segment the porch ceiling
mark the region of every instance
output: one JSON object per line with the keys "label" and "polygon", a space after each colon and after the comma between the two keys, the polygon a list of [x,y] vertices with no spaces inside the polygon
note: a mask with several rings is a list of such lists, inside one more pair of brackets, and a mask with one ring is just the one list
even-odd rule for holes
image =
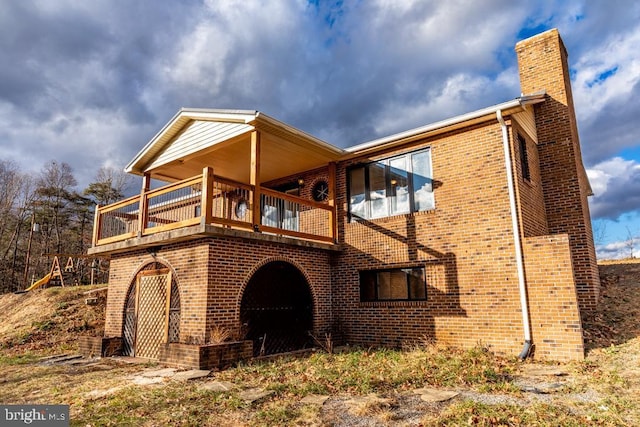
{"label": "porch ceiling", "polygon": [[183,109],[153,138],[124,170],[136,174],[150,173],[151,177],[165,181],[176,181],[200,174],[204,167],[213,167],[214,174],[242,182],[249,182],[251,163],[251,133],[255,130],[259,130],[261,139],[260,174],[260,181],[264,182],[314,169],[325,165],[340,158],[344,152],[340,149],[256,111],[220,110],[189,110]]}

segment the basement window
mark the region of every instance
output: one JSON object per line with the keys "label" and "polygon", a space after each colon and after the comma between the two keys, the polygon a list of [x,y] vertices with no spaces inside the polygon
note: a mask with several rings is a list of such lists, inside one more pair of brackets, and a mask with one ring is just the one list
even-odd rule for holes
{"label": "basement window", "polygon": [[378,270],[365,270],[359,272],[360,280],[360,298],[361,302],[381,301],[403,301],[426,300],[426,288],[425,271],[424,267],[419,267],[415,268],[405,268]]}
{"label": "basement window", "polygon": [[349,212],[351,219],[372,219],[434,209],[434,198],[432,180],[431,154],[430,149],[425,149],[353,167],[348,170]]}

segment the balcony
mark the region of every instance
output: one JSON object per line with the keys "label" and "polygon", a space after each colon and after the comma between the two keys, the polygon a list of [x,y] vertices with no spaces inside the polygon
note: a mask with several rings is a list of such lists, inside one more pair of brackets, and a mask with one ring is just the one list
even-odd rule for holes
{"label": "balcony", "polygon": [[219,234],[247,236],[253,235],[286,237],[302,241],[333,245],[336,241],[335,207],[330,203],[320,203],[259,186],[250,185],[215,175],[212,168],[203,168],[202,174],[151,190],[143,190],[140,194],[113,204],[96,208],[91,253],[115,252],[206,235]]}

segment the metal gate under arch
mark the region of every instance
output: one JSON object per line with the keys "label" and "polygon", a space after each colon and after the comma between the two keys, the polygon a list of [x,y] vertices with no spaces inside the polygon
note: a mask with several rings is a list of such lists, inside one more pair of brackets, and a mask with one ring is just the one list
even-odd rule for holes
{"label": "metal gate under arch", "polygon": [[180,314],[180,297],[177,284],[168,268],[159,268],[155,263],[149,265],[137,275],[130,287],[127,297],[124,313],[122,339],[123,337],[123,355],[154,359],[158,358],[160,346],[165,342],[179,342]]}
{"label": "metal gate under arch", "polygon": [[313,328],[313,302],[310,288],[303,274],[292,264],[282,261],[275,261],[262,266],[250,279],[243,293],[240,311],[241,322],[246,334],[246,339],[254,341],[254,356],[268,355],[287,352],[306,348],[312,346],[312,339],[310,333]]}

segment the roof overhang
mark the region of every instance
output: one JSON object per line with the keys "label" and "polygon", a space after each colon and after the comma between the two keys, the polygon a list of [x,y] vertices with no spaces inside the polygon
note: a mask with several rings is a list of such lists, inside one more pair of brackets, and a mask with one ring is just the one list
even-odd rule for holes
{"label": "roof overhang", "polygon": [[375,151],[383,150],[421,139],[456,130],[492,120],[497,120],[496,115],[497,111],[501,111],[503,116],[508,116],[525,110],[528,106],[544,102],[546,94],[545,90],[528,95],[523,95],[515,99],[461,115],[409,130],[344,149],[346,153],[345,158],[351,158],[369,154]]}
{"label": "roof overhang", "polygon": [[250,174],[251,142],[251,132],[258,130],[261,138],[260,181],[265,182],[319,168],[331,162],[367,155],[429,137],[495,120],[498,110],[504,117],[524,111],[530,106],[544,101],[547,94],[543,91],[528,95],[524,95],[506,102],[354,146],[343,150],[284,123],[255,110],[182,109],[153,137],[125,168],[126,172],[140,175],[148,174],[152,177],[166,181],[176,181],[200,174],[204,167],[212,167],[215,174],[242,182],[248,182]]}
{"label": "roof overhang", "polygon": [[202,172],[202,168],[209,166],[213,168],[215,174],[247,183],[249,176],[251,133],[256,130],[260,132],[261,144],[261,174],[260,181],[264,182],[314,169],[340,159],[344,154],[343,150],[257,111],[251,110],[233,110],[189,109],[183,108],[153,137],[125,168],[126,172],[141,175],[149,173],[151,177],[167,181],[174,181],[194,176]]}

